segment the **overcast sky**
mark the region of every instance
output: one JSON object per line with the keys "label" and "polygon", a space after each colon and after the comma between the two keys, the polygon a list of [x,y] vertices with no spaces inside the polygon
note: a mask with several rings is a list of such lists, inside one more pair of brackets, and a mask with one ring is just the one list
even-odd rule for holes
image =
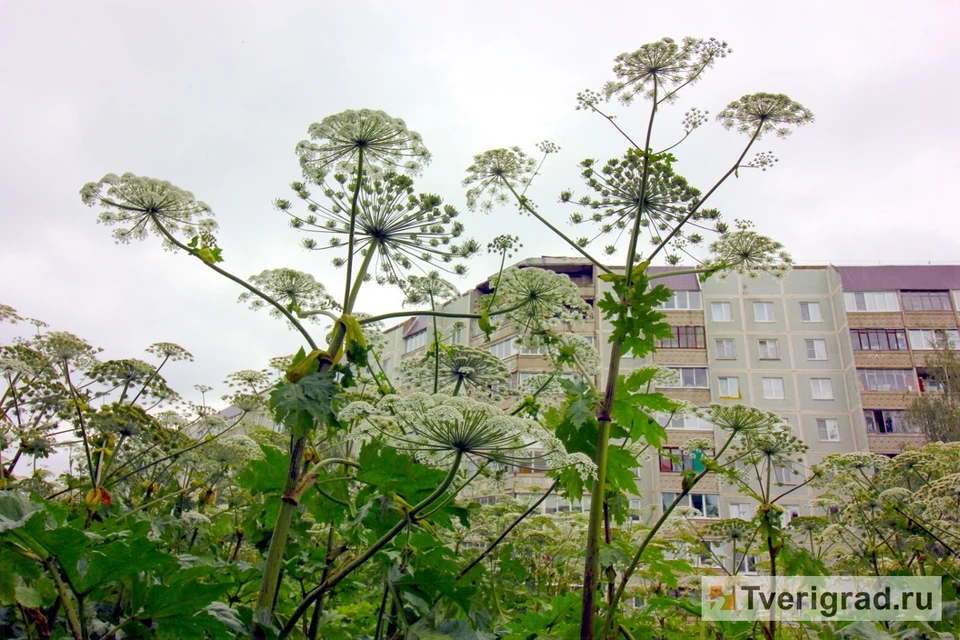
{"label": "overcast sky", "polygon": [[[236,304],[238,289],[191,258],[162,252],[157,240],[117,247],[76,193],[85,182],[128,171],[171,181],[211,205],[218,217],[226,268],[243,277],[282,265],[308,271],[338,293],[343,273],[329,267],[329,255],[304,252],[297,232],[270,205],[299,174],[294,148],[309,124],[344,109],[380,108],[421,133],[435,160],[417,186],[463,209],[462,174],[473,155],[491,148],[551,140],[561,145],[528,194],[549,218],[563,228],[570,211],[554,203],[563,187],[583,193],[575,165],[586,156],[603,160],[623,153],[624,143],[602,119],[574,110],[577,91],[603,86],[616,55],[662,37],[719,37],[735,50],[660,116],[665,125],[654,146],[670,144],[685,110],[694,105],[715,114],[730,100],[757,91],[785,93],[814,111],[818,121],[785,140],[764,140],[758,150],[773,150],[781,162],[769,173],[748,172],[726,186],[715,201],[727,218],[748,218],[786,244],[798,262],[857,264],[960,261],[960,225],[951,194],[958,172],[958,70],[960,6],[956,1],[844,2],[424,2],[56,2],[0,0],[0,302],[89,340],[111,358],[140,357],[153,341],[175,341],[195,354],[197,362],[169,365],[170,384],[192,399],[194,383],[208,383],[224,394],[223,375],[238,369],[264,367],[269,357],[295,352],[301,341],[281,323]],[[677,170],[704,189],[732,163],[744,140],[712,123],[677,150]],[[507,230],[525,237],[524,255],[569,254],[562,243],[549,239],[532,220],[507,209],[489,215],[465,214],[467,233],[483,244]],[[372,285],[360,298],[361,310],[382,312],[398,308],[401,295]],[[496,268],[495,261],[483,255],[458,285],[467,290]],[[646,109],[640,104],[630,109],[614,108],[621,126],[640,133]]]}

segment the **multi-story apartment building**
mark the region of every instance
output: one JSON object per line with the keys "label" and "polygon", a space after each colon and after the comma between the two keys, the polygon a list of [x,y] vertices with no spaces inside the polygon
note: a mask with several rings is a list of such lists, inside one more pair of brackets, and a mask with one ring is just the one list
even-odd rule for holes
{"label": "multi-story apartment building", "polygon": [[[626,357],[621,364],[623,372],[651,362],[677,371],[675,386],[662,390],[668,395],[702,407],[712,403],[744,403],[779,414],[809,447],[800,468],[777,468],[777,480],[786,485],[799,483],[807,468],[831,453],[861,451],[895,455],[907,446],[922,444],[924,436],[908,431],[903,414],[920,393],[928,392],[924,359],[942,332],[959,345],[960,265],[952,266],[796,267],[781,280],[766,275],[755,278],[734,275],[701,283],[695,275],[673,276],[658,280],[674,292],[662,309],[674,332],[645,363]],[[500,357],[513,374],[512,386],[549,368],[542,355],[515,347],[510,326],[503,327],[487,341],[475,323],[456,331],[454,319],[441,319],[439,327],[452,342],[483,348]],[[696,461],[663,458],[638,470],[637,491],[631,506],[660,508],[680,492],[682,466]],[[423,356],[432,324],[422,317],[414,317],[385,331],[384,367],[390,374],[405,359]],[[754,505],[708,475],[687,499],[706,519],[750,516]],[[580,289],[582,298],[593,305],[608,287],[590,263],[581,259],[542,257],[522,261],[516,266],[544,268],[568,275]],[[714,437],[714,427],[697,417],[675,417],[667,426],[668,447],[679,447],[692,437]],[[595,312],[595,318],[573,329],[591,338],[600,350],[603,373],[610,359],[609,338],[612,327]],[[812,491],[805,487],[791,493],[785,505],[785,518],[814,514],[809,505]],[[487,281],[445,307],[445,311],[469,312],[490,286]],[[518,470],[508,491],[518,494],[541,483],[536,470]],[[544,505],[546,512],[587,509],[587,504],[572,505],[552,496]]]}

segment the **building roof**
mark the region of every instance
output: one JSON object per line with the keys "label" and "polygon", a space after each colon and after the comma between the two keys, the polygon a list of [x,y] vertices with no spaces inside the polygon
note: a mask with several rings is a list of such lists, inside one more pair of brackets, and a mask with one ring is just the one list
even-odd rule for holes
{"label": "building roof", "polygon": [[912,265],[904,266],[882,265],[878,266],[835,267],[841,278],[842,286],[845,291],[931,290],[953,290],[960,289],[960,265]]}

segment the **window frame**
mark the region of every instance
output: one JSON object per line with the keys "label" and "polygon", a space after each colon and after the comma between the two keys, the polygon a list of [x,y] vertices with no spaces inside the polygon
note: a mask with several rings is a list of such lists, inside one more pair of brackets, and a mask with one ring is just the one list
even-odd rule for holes
{"label": "window frame", "polygon": [[[918,351],[930,351],[938,349],[951,348],[955,349],[960,347],[960,330],[949,328],[918,328],[914,329],[907,329],[908,344],[911,350]],[[915,334],[919,337],[920,346],[915,344]],[[941,345],[940,339],[944,341]],[[931,341],[936,339],[936,343]]]}
{"label": "window frame", "polygon": [[840,442],[841,440],[838,420],[834,418],[816,418],[816,423],[819,442]]}
{"label": "window frame", "polygon": [[[827,348],[825,339],[817,338],[810,338],[808,339],[804,339],[804,343],[806,354],[806,359],[809,361],[823,361],[828,360]],[[822,346],[822,357],[820,357],[818,347]],[[811,345],[813,348],[813,357],[811,357]]]}
{"label": "window frame", "polygon": [[690,325],[671,326],[672,338],[657,340],[656,349],[706,349],[704,326]]}
{"label": "window frame", "polygon": [[[780,360],[781,356],[778,339],[758,339],[758,360]],[[770,355],[769,351],[771,346],[772,346],[773,355]],[[765,355],[765,349],[767,352]]]}
{"label": "window frame", "polygon": [[[822,323],[823,319],[821,306],[819,301],[801,301],[799,303],[801,322],[804,323]],[[804,311],[806,305],[806,307],[808,318],[804,318]],[[816,313],[814,314],[810,312],[814,309],[816,309]],[[817,317],[814,319],[814,315]]]}
{"label": "window frame", "polygon": [[[763,392],[763,399],[770,400],[786,400],[786,389],[784,379],[783,377],[761,377],[761,384]],[[780,395],[779,397],[768,395],[767,381],[773,382],[775,381],[779,381]]]}
{"label": "window frame", "polygon": [[[909,347],[905,329],[890,329],[856,328],[849,331],[854,351],[907,351]],[[865,340],[867,347],[863,348]],[[874,349],[874,343],[878,347]]]}
{"label": "window frame", "polygon": [[[896,291],[854,291],[852,292],[844,292],[844,301],[846,312],[896,312],[901,311],[899,297]],[[878,301],[883,301],[879,305]]]}
{"label": "window frame", "polygon": [[[715,344],[715,358],[719,360],[736,360],[736,341],[732,338],[720,338],[714,340]],[[725,346],[729,345],[731,348],[729,351],[731,355],[722,355],[719,348],[722,342]],[[724,349],[724,354],[726,354],[728,350]]]}
{"label": "window frame", "polygon": [[[857,368],[857,376],[861,391],[872,392],[877,392],[916,393],[918,388],[917,378],[915,369],[890,369],[868,368]],[[870,388],[868,382],[873,378],[873,387],[889,386],[886,381],[879,383],[879,377],[895,376],[894,382],[899,382],[896,378],[898,375],[903,378],[905,384],[905,388],[891,388],[887,389],[879,388]]]}
{"label": "window frame", "polygon": [[[718,379],[718,397],[725,399],[742,399],[742,394],[740,388],[738,376],[720,376]],[[736,387],[736,395],[730,394],[729,381],[733,380]],[[723,393],[723,389],[725,382],[726,384],[728,393]]]}
{"label": "window frame", "polygon": [[904,311],[916,312],[931,311],[937,311],[954,312],[949,290],[901,290],[900,294],[902,307]]}
{"label": "window frame", "polygon": [[[703,306],[702,301],[702,292],[699,290],[671,290],[671,294],[670,298],[657,308],[663,310],[702,310]],[[683,306],[680,305],[681,296],[683,299]]]}
{"label": "window frame", "polygon": [[424,327],[424,329],[404,337],[404,354],[410,353],[419,349],[427,346],[428,340],[428,329]]}
{"label": "window frame", "polygon": [[[774,302],[762,302],[753,302],[754,320],[757,323],[769,324],[776,322],[776,316]],[[761,319],[757,311],[761,308],[765,310],[769,309],[769,319]],[[766,316],[766,312],[762,315]]]}
{"label": "window frame", "polygon": [[[731,322],[733,321],[732,314],[732,304],[728,301],[711,301],[711,317],[713,322],[724,323]],[[718,319],[717,309],[721,310],[720,316]],[[722,312],[726,310],[726,314]]]}
{"label": "window frame", "polygon": [[[667,366],[666,368],[677,373],[678,380],[678,384],[675,385],[660,383],[660,388],[686,388],[709,389],[709,369],[706,367],[690,366]],[[694,384],[690,385],[684,384],[684,372],[689,370],[694,372]],[[703,372],[703,385],[697,385],[698,370]]]}
{"label": "window frame", "polygon": [[[810,379],[811,397],[813,400],[824,401],[836,400],[832,384],[832,378],[826,377],[816,377]],[[823,390],[823,384],[825,381],[829,396],[818,396],[818,386],[821,393]]]}

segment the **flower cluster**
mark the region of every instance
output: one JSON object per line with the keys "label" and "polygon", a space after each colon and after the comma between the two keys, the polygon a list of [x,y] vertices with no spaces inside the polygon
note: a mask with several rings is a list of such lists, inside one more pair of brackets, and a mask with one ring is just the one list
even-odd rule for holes
{"label": "flower cluster", "polygon": [[491,314],[505,311],[506,319],[513,324],[522,343],[534,347],[539,346],[546,331],[564,324],[579,325],[592,316],[592,307],[581,298],[578,287],[566,275],[538,268],[508,268],[499,275],[491,279],[491,285],[496,291],[481,298],[480,304]]}
{"label": "flower cluster", "polygon": [[360,433],[370,434],[379,433],[394,442],[398,448],[410,451],[427,463],[443,467],[458,453],[475,461],[482,460],[521,467],[532,467],[534,463],[527,450],[532,446],[545,450],[543,457],[551,470],[570,466],[587,478],[595,472],[595,467],[590,459],[582,454],[567,454],[562,444],[536,421],[506,414],[496,406],[467,397],[436,394],[415,393],[404,397],[393,395],[386,396],[374,407],[366,403],[353,403],[341,410],[340,417],[358,420]]}
{"label": "flower cluster", "polygon": [[7,305],[0,304],[0,323],[8,323],[15,324],[23,321],[23,318],[19,315],[15,309]]}
{"label": "flower cluster", "polygon": [[383,111],[363,109],[346,111],[324,118],[321,122],[311,124],[308,128],[309,140],[303,140],[297,146],[296,150],[305,173],[309,175],[325,175],[331,170],[351,171],[355,169],[362,154],[365,171],[385,169],[418,175],[431,158],[419,133],[409,130],[402,119],[391,117]]}
{"label": "flower cluster", "polygon": [[769,273],[778,278],[784,277],[792,265],[792,258],[784,249],[782,244],[759,234],[751,230],[752,222],[737,220],[735,230],[726,232],[710,245],[711,256],[702,263],[705,268],[716,268],[721,278],[733,271],[754,278],[761,273]]}
{"label": "flower cluster", "polygon": [[474,210],[479,206],[482,211],[490,212],[495,204],[502,205],[509,202],[509,194],[518,194],[534,177],[537,167],[536,159],[527,154],[518,146],[509,149],[503,148],[490,150],[474,156],[473,164],[468,167],[462,185],[468,188],[466,193],[468,209]]}
{"label": "flower cluster", "polygon": [[500,359],[487,350],[459,345],[453,345],[446,347],[441,347],[439,353],[439,368],[433,356],[404,361],[401,374],[404,382],[421,391],[432,391],[436,377],[438,391],[445,393],[457,393],[462,392],[468,395],[488,398],[503,391],[497,387],[505,387],[511,373]]}
{"label": "flower cluster", "polygon": [[[465,265],[454,261],[471,257],[481,248],[474,240],[466,239],[458,243],[453,242],[463,234],[463,225],[456,219],[460,213],[453,206],[443,204],[439,196],[428,194],[415,194],[412,179],[405,175],[388,172],[381,175],[365,175],[361,181],[354,222],[354,251],[365,255],[373,250],[373,270],[379,283],[404,284],[404,272],[411,270],[416,262],[422,262],[459,276],[466,273]],[[291,202],[283,199],[276,200],[274,206],[290,215],[292,226],[305,232],[330,236],[327,246],[322,246],[312,238],[305,238],[303,244],[308,250],[347,249],[352,216],[355,178],[349,185],[345,174],[336,174],[331,182],[321,177],[318,182],[325,199],[316,201],[303,182],[294,182],[291,186],[300,198],[307,202],[309,213],[304,216],[293,214]],[[347,261],[339,256],[332,259],[335,266],[343,266]]]}
{"label": "flower cluster", "polygon": [[204,246],[213,246],[217,243],[213,234],[217,227],[210,206],[197,200],[191,192],[183,190],[166,181],[126,173],[121,176],[107,174],[98,182],[87,183],[80,191],[82,201],[90,207],[101,207],[98,222],[110,226],[119,226],[112,234],[118,243],[128,243],[132,240],[143,240],[151,232],[163,239],[166,247],[172,248],[171,238],[182,234],[184,238],[198,237]]}
{"label": "flower cluster", "polygon": [[502,255],[506,258],[511,258],[523,245],[520,241],[520,237],[508,234],[504,234],[496,237],[487,245],[487,251],[489,254]]}
{"label": "flower cluster", "polygon": [[566,368],[581,370],[589,375],[595,374],[600,365],[600,357],[592,342],[584,336],[573,333],[562,333],[544,340],[548,358],[559,373]]}
{"label": "flower cluster", "polygon": [[[618,241],[624,236],[628,237],[636,224],[652,246],[659,246],[669,235],[673,234],[667,246],[669,263],[677,263],[681,260],[675,253],[682,251],[697,261],[686,249],[691,246],[698,246],[704,243],[704,233],[719,233],[725,228],[718,222],[719,212],[715,209],[694,209],[699,203],[701,192],[689,184],[685,178],[676,174],[668,163],[654,160],[648,164],[648,176],[645,186],[643,179],[644,153],[631,149],[621,158],[610,159],[601,167],[593,158],[581,162],[581,175],[586,185],[595,194],[582,196],[575,204],[591,213],[575,212],[569,218],[574,225],[592,222],[600,226],[593,237],[582,240],[580,244],[589,244],[601,236],[612,235],[615,240],[603,250],[608,255],[616,254]],[[560,194],[561,202],[573,203],[573,192],[565,191]]]}
{"label": "flower cluster", "polygon": [[730,103],[717,115],[717,119],[726,129],[735,129],[739,132],[750,135],[758,139],[770,131],[782,138],[788,136],[792,131],[791,127],[798,127],[814,122],[813,112],[782,94],[757,93],[746,95]]}
{"label": "flower cluster", "polygon": [[[265,270],[249,278],[250,283],[293,313],[332,309],[338,309],[339,305],[327,292],[322,283],[317,282],[312,275],[289,268],[278,268]],[[283,314],[256,294],[246,291],[240,294],[238,302],[247,303],[251,311],[269,307],[272,316],[283,319]]]}
{"label": "flower cluster", "polygon": [[425,276],[409,276],[404,289],[406,296],[403,302],[404,306],[412,306],[429,305],[434,309],[438,304],[442,304],[460,297],[460,292],[455,285],[440,277],[438,271],[431,271]]}
{"label": "flower cluster", "polygon": [[182,361],[193,362],[193,355],[182,347],[174,343],[164,342],[160,342],[149,346],[145,351],[159,358],[173,362]]}
{"label": "flower cluster", "polygon": [[666,38],[644,45],[634,52],[624,53],[616,57],[613,69],[616,79],[607,83],[602,91],[607,99],[617,96],[623,104],[630,104],[637,95],[661,101],[681,87],[697,81],[705,70],[713,65],[718,58],[725,58],[732,50],[726,43],[713,38],[703,39],[686,37],[679,44],[673,38]]}

